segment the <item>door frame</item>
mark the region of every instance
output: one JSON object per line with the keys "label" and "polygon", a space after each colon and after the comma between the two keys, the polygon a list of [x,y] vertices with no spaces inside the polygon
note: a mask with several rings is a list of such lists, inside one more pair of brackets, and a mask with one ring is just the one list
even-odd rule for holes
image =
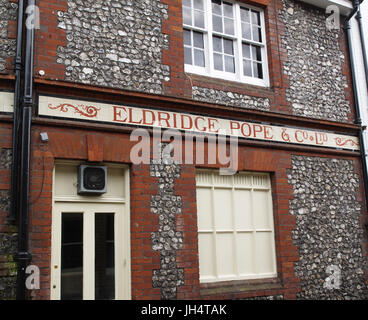
{"label": "door frame", "polygon": [[[60,284],[61,274],[60,268],[61,256],[61,216],[58,209],[59,206],[70,207],[67,211],[72,211],[76,213],[86,213],[94,216],[94,213],[100,211],[97,206],[115,208],[123,209],[119,216],[115,214],[114,225],[115,249],[115,272],[116,278],[115,283],[119,283],[115,288],[115,300],[131,300],[131,270],[130,237],[130,175],[129,166],[105,163],[108,168],[120,168],[124,170],[125,198],[92,197],[84,196],[72,197],[68,198],[55,196],[55,189],[56,167],[62,165],[73,166],[75,167],[86,162],[74,161],[55,161],[53,173],[52,223],[51,232],[50,297],[51,300],[59,300],[61,292]],[[83,254],[83,270],[94,258],[94,246],[88,245],[86,241],[92,242],[95,236],[84,232],[83,235],[83,248],[87,248],[89,254]],[[89,300],[94,299],[94,279],[87,281],[85,272],[83,272],[83,300]],[[83,229],[88,228],[94,231],[94,220],[91,216],[87,220],[83,218]],[[89,210],[81,209],[84,203],[86,207],[91,207]],[[123,272],[116,272],[119,267],[126,271]],[[123,253],[120,255],[116,254],[119,250]],[[121,224],[119,229],[117,223]],[[90,278],[92,277],[90,271]]]}

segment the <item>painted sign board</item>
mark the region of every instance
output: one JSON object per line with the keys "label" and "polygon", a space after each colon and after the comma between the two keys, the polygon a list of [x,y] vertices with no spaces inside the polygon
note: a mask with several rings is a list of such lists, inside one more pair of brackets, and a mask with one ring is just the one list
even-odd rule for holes
{"label": "painted sign board", "polygon": [[316,147],[335,148],[355,151],[359,150],[359,142],[358,138],[354,136],[338,134],[324,131],[315,131],[310,129],[264,124],[253,122],[228,119],[178,112],[158,110],[141,107],[100,103],[47,96],[40,96],[38,110],[40,116],[45,116],[67,118],[75,120],[88,120],[108,123],[120,125],[127,125],[143,127],[159,127],[163,129],[173,129],[203,134],[220,134],[228,136],[235,136],[239,138],[302,145],[307,145]]}

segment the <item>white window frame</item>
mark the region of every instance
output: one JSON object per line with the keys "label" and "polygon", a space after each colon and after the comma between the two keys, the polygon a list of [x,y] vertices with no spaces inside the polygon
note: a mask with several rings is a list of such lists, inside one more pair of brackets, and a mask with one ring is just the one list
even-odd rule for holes
{"label": "white window frame", "polygon": [[[241,3],[230,0],[225,0],[225,2],[232,3],[235,9],[235,17],[234,36],[222,34],[214,31],[212,25],[212,9],[211,0],[204,0],[205,10],[205,27],[204,29],[193,26],[187,25],[183,23],[183,29],[185,29],[202,33],[204,38],[205,67],[201,67],[192,65],[185,64],[185,72],[197,74],[205,76],[255,85],[267,87],[269,86],[269,76],[267,50],[266,39],[265,25],[264,10],[251,5]],[[220,71],[214,69],[212,36],[217,35],[223,38],[234,40],[235,73]],[[242,45],[243,42],[261,47],[263,79],[256,78],[243,75],[243,68]],[[250,40],[243,40],[242,35],[240,11],[240,7],[250,9],[260,13],[262,41],[261,43]]]}
{"label": "white window frame", "polygon": [[[201,229],[199,221],[199,210],[197,210],[198,230],[198,241],[200,241],[200,235],[205,233],[212,236],[212,240],[213,246],[212,250],[214,261],[212,261],[215,275],[211,276],[201,274],[201,251],[199,243],[199,257],[200,283],[211,283],[225,281],[262,279],[273,278],[277,277],[276,247],[275,240],[272,193],[269,173],[241,172],[231,176],[220,176],[218,170],[198,169],[196,173],[197,209],[199,201],[198,189],[202,188],[211,190],[211,199],[210,201],[212,225],[210,229]],[[232,216],[232,230],[226,230],[217,225],[214,209],[215,207],[215,188],[231,190],[231,195],[232,203],[229,212]],[[249,190],[251,194],[250,197],[250,204],[253,227],[245,229],[239,229],[237,226],[236,216],[234,208],[234,189],[239,190]],[[217,234],[233,233],[234,244],[233,248],[228,249],[232,250],[233,262],[233,268],[235,276],[225,276],[218,273],[219,265],[223,259],[217,255],[218,238]],[[239,251],[241,241],[237,237],[238,233],[246,233],[252,237],[252,263],[253,273],[241,274],[239,267]],[[268,197],[267,201],[269,228],[256,228],[254,216],[255,212],[253,200],[253,194],[255,190],[264,191],[268,193]],[[271,239],[270,248],[271,256],[268,258],[272,260],[272,271],[266,273],[260,271],[259,248],[255,240],[257,232],[269,233]],[[244,179],[248,179],[249,176],[252,182],[244,184],[238,184]],[[253,177],[258,177],[262,180],[267,182],[257,183]],[[230,186],[227,179],[231,180],[232,185]]]}

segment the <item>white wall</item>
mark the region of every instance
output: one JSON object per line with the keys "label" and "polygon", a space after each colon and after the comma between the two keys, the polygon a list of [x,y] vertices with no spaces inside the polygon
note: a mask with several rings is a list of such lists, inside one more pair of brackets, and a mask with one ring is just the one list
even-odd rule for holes
{"label": "white wall", "polygon": [[[364,126],[368,126],[368,94],[363,58],[359,30],[358,22],[354,17],[351,21],[352,28],[353,42],[353,53],[355,60],[355,69],[357,80],[358,98],[361,112],[362,124]],[[364,37],[365,35],[366,49],[368,54],[368,0],[364,0],[361,6],[363,29]],[[365,141],[365,149],[368,150],[368,129],[364,131]],[[367,159],[368,162],[368,156]]]}

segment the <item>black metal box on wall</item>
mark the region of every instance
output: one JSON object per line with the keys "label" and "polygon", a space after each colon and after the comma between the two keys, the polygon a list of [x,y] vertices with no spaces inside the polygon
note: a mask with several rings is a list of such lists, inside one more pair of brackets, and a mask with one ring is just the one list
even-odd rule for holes
{"label": "black metal box on wall", "polygon": [[78,168],[78,194],[83,195],[99,195],[103,194],[107,192],[107,167],[105,166],[80,165]]}

